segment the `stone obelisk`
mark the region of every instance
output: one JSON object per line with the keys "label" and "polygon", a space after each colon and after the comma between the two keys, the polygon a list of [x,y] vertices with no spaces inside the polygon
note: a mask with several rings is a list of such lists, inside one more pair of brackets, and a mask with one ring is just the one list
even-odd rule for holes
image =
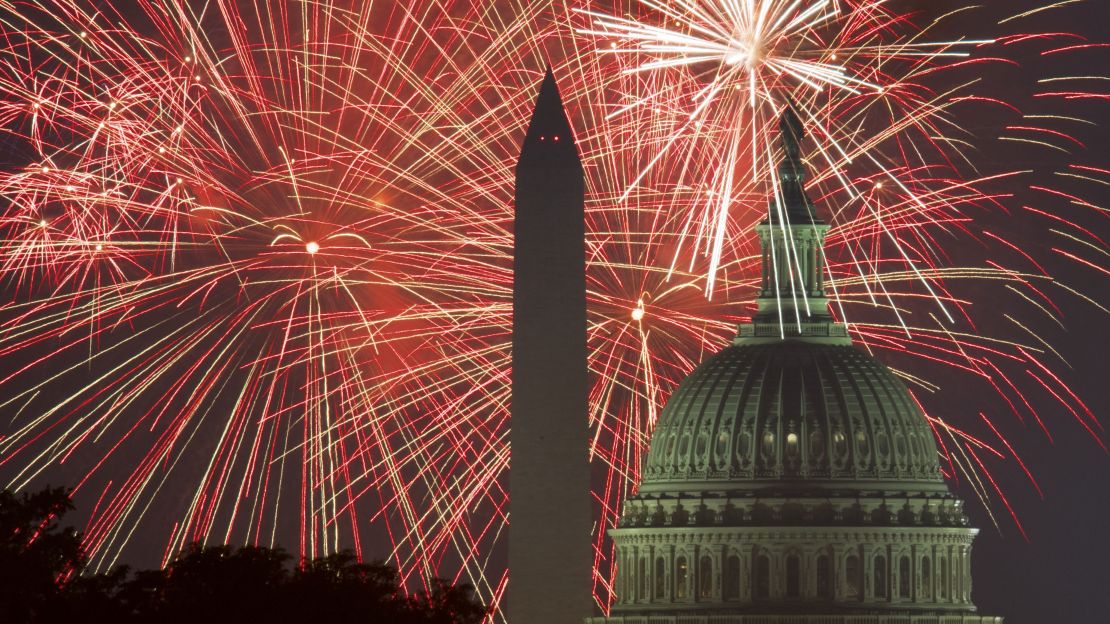
{"label": "stone obelisk", "polygon": [[509,553],[509,579],[506,614],[509,624],[571,624],[592,611],[590,538],[591,520],[588,443],[584,212],[584,173],[578,150],[552,71],[548,69],[541,86],[516,167],[514,260]]}

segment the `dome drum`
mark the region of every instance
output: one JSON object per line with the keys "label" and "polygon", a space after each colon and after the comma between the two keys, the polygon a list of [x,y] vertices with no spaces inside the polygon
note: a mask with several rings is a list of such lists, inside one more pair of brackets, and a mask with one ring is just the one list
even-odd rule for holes
{"label": "dome drum", "polygon": [[614,530],[618,560],[617,592],[621,599],[613,607],[614,615],[630,615],[637,611],[649,611],[654,615],[677,609],[688,614],[726,609],[730,613],[774,603],[787,611],[818,608],[827,613],[873,613],[894,609],[904,612],[967,612],[975,610],[970,600],[970,548],[976,529],[909,529],[889,531],[848,528],[815,529],[807,527],[785,528],[762,527],[737,529],[695,529],[655,531]]}

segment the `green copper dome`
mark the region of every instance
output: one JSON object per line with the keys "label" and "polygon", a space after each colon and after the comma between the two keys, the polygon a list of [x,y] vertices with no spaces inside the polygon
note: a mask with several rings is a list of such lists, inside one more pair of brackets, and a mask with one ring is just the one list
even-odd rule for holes
{"label": "green copper dome", "polygon": [[684,381],[665,406],[655,430],[643,474],[640,493],[676,491],[747,491],[792,493],[878,491],[889,492],[946,492],[939,468],[937,451],[930,426],[900,380],[878,361],[849,345],[790,340],[751,344],[739,337],[736,343],[705,361]]}

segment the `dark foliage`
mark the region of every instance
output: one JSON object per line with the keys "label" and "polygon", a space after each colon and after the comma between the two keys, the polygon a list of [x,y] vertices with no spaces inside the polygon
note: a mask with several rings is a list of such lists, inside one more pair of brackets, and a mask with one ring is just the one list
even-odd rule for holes
{"label": "dark foliage", "polygon": [[19,495],[6,490],[0,492],[0,622],[35,621],[56,598],[59,579],[64,575],[80,570],[84,562],[79,534],[70,527],[60,528],[56,520],[73,508],[68,491],[63,488],[47,488],[39,492]]}
{"label": "dark foliage", "polygon": [[409,596],[402,592],[396,570],[382,563],[361,563],[353,553],[345,552],[303,562],[290,570],[290,556],[279,548],[190,545],[164,569],[132,572],[126,566],[101,575],[78,574],[84,563],[79,534],[71,528],[59,528],[57,519],[72,508],[67,490],[51,489],[20,496],[0,491],[0,623],[85,622],[155,623],[286,622],[336,621],[340,618],[369,623],[424,624],[479,624],[487,614],[468,586],[454,586],[439,580],[428,590]]}

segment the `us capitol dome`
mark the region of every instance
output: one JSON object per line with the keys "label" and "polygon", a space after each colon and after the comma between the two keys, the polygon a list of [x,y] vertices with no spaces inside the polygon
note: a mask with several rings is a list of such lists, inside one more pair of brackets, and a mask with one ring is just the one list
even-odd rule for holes
{"label": "us capitol dome", "polygon": [[779,121],[784,154],[768,219],[756,226],[762,249],[762,278],[757,313],[750,324],[741,325],[733,343],[698,366],[669,398],[654,431],[637,493],[626,501],[617,529],[610,530],[617,556],[616,601],[608,617],[587,618],[589,624],[999,624],[1003,618],[978,615],[971,599],[971,545],[978,530],[970,526],[961,500],[950,492],[942,477],[933,432],[903,383],[883,364],[853,346],[845,326],[832,320],[825,295],[822,246],[827,229],[804,192],[805,170],[800,157],[802,125],[790,108]]}

